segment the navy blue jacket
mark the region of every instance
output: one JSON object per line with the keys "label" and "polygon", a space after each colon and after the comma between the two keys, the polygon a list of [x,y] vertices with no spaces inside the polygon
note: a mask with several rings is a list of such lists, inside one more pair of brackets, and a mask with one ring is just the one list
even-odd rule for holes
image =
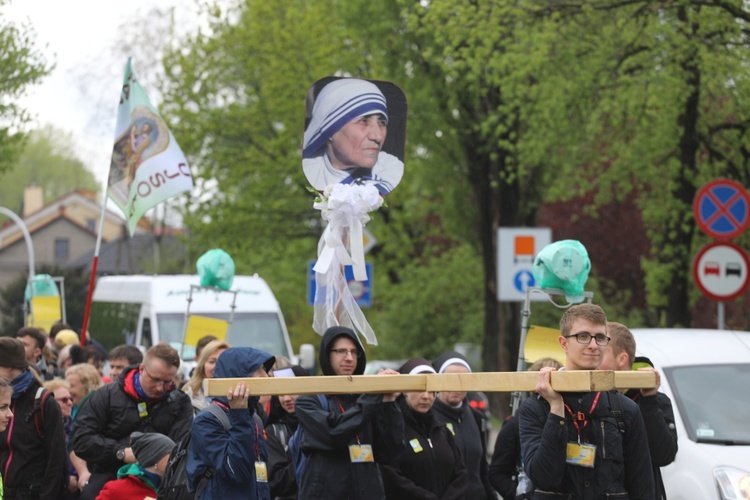
{"label": "navy blue jacket", "polygon": [[[207,470],[212,469],[216,472],[208,481],[206,486],[199,498],[228,500],[239,499],[271,500],[268,482],[256,482],[255,465],[256,461],[268,462],[266,442],[263,436],[264,430],[254,417],[258,397],[250,397],[247,409],[228,409],[227,398],[215,398],[227,412],[231,426],[227,432],[219,420],[209,412],[203,411],[196,416],[192,426],[187,468],[188,480],[194,491]],[[269,354],[256,349],[245,347],[229,348],[222,353],[217,362],[214,373],[214,378],[231,378],[248,377],[263,366],[268,372],[276,359]]]}
{"label": "navy blue jacket", "polygon": [[[563,399],[575,416],[579,411],[587,415],[588,423],[584,426],[579,423],[581,430],[581,442],[596,445],[595,468],[587,468],[566,463],[566,443],[578,441],[578,434],[571,417],[567,412],[565,418],[551,414],[548,402],[538,395],[525,399],[519,410],[520,438],[524,468],[535,487],[534,499],[549,498],[573,498],[583,500],[592,500],[606,497],[627,500],[649,500],[654,498],[654,485],[645,426],[637,405],[627,397],[613,392],[608,393],[602,392],[594,411],[589,415],[596,393],[563,393]],[[609,397],[616,397],[620,399],[625,427],[624,435],[620,433],[617,421],[610,410]]]}

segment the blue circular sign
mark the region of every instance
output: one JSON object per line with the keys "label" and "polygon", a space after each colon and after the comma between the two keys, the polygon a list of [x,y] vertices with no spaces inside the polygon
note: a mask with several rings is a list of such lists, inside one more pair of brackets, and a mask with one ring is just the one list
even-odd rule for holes
{"label": "blue circular sign", "polygon": [[735,181],[727,179],[717,179],[701,187],[695,197],[693,205],[694,215],[699,227],[708,235],[717,239],[731,239],[745,231],[750,225],[750,195],[745,187]]}
{"label": "blue circular sign", "polygon": [[535,280],[533,274],[528,270],[521,270],[515,274],[513,280],[514,286],[520,293],[525,293],[527,288],[535,286]]}

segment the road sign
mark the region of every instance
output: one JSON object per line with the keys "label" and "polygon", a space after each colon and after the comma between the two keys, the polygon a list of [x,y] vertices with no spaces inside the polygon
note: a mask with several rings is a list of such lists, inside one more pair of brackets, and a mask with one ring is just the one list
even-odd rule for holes
{"label": "road sign", "polygon": [[[354,278],[352,266],[345,266],[345,278],[347,281],[349,289],[357,303],[362,308],[372,307],[372,290],[373,268],[372,263],[366,262],[365,264],[368,280],[361,282],[354,280]],[[308,291],[307,304],[310,306],[314,305],[316,289],[314,265],[316,261],[311,261],[308,266]]]}
{"label": "road sign", "polygon": [[750,260],[744,250],[735,244],[724,242],[712,242],[701,248],[695,256],[693,263],[693,276],[698,287],[705,296],[717,301],[730,301],[742,295],[748,287],[748,272],[750,268]]}
{"label": "road sign", "polygon": [[363,229],[363,245],[364,253],[368,253],[377,243],[378,241],[370,231],[365,227]]}
{"label": "road sign", "polygon": [[694,215],[698,225],[706,234],[713,238],[726,240],[736,237],[747,229],[750,225],[750,195],[745,187],[735,181],[727,179],[717,179],[706,184],[700,188],[695,197],[693,205]]}
{"label": "road sign", "polygon": [[[532,272],[534,259],[540,250],[551,243],[551,228],[525,228],[513,227],[511,228],[499,228],[497,236],[498,257],[497,262],[498,271],[497,280],[498,300],[508,302],[524,302],[526,289],[536,285]],[[532,300],[546,300],[540,294],[532,295]]]}

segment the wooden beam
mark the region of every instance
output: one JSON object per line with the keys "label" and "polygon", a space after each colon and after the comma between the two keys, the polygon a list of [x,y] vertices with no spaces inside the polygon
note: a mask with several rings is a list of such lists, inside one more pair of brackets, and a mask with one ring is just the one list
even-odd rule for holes
{"label": "wooden beam", "polygon": [[[225,396],[229,388],[235,387],[239,381],[246,381],[253,395],[354,394],[369,393],[418,392],[427,390],[432,392],[449,391],[473,391],[496,392],[533,391],[536,387],[537,372],[480,372],[464,374],[427,374],[388,376],[384,375],[300,377],[284,378],[251,378],[205,379],[204,384],[204,393],[208,396]],[[560,371],[551,373],[552,388],[560,392],[579,392],[604,391],[616,388],[649,388],[655,386],[655,374],[648,372],[575,371]]]}

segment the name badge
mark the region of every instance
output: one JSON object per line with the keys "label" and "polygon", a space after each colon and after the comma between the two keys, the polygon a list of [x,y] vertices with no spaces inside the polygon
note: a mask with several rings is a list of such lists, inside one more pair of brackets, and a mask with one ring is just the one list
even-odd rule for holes
{"label": "name badge", "polygon": [[369,463],[374,462],[374,457],[373,455],[372,446],[368,444],[358,444],[349,446],[350,460],[353,463]]}
{"label": "name badge", "polygon": [[264,483],[268,482],[268,473],[266,463],[262,461],[255,461],[255,469],[256,481],[259,482]]}
{"label": "name badge", "polygon": [[568,442],[566,452],[566,462],[572,465],[580,466],[589,468],[593,468],[594,466],[596,450],[596,446],[591,444],[580,444],[573,442]]}
{"label": "name badge", "polygon": [[423,452],[423,448],[420,443],[418,439],[413,439],[409,441],[409,442],[415,453]]}
{"label": "name badge", "polygon": [[137,406],[138,411],[141,418],[144,418],[148,416],[147,406],[145,402],[139,402]]}

